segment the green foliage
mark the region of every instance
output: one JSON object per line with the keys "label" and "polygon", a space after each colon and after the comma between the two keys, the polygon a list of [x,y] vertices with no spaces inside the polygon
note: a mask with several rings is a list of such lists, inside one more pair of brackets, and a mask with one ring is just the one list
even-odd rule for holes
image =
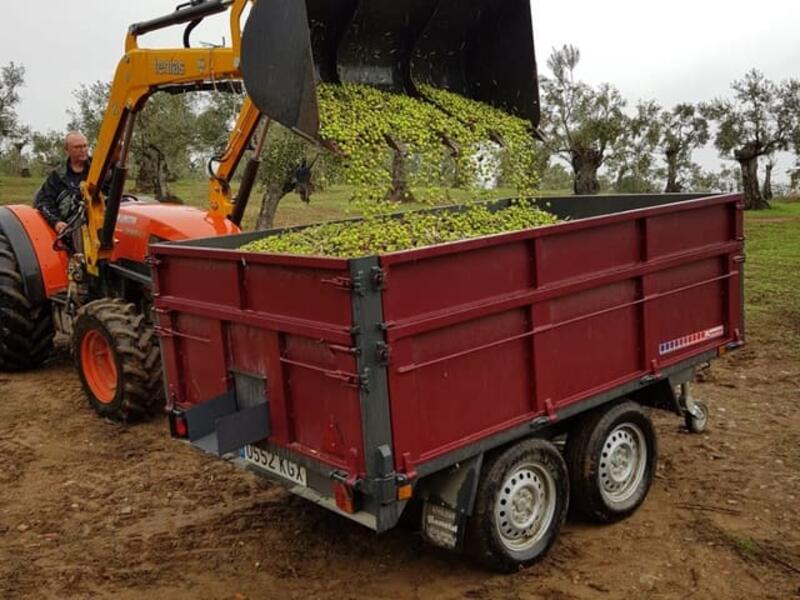
{"label": "green foliage", "polygon": [[486,204],[471,204],[462,211],[426,211],[406,213],[402,216],[382,215],[373,215],[361,221],[323,224],[264,238],[243,247],[246,251],[351,258],[393,252],[500,233],[527,229],[557,223],[554,216],[525,201],[520,200],[512,203],[509,208],[492,212]]}
{"label": "green foliage", "polygon": [[575,79],[575,70],[580,61],[580,51],[572,46],[565,46],[553,52],[548,61],[554,78],[542,78],[543,108],[542,127],[548,149],[551,153],[559,155],[572,166],[575,175],[574,192],[581,194],[593,194],[599,191],[597,172],[614,153],[628,123],[624,110],[626,103],[617,89],[607,83],[595,88]]}
{"label": "green foliage", "polygon": [[740,161],[771,154],[776,151],[787,150],[800,139],[800,80],[792,79],[779,84],[767,79],[763,73],[754,69],[747,73],[743,79],[733,82],[732,87],[734,94],[732,99],[717,99],[701,107],[703,115],[716,123],[717,127],[714,143],[723,155]]}
{"label": "green foliage", "polygon": [[717,148],[724,156],[738,160],[742,171],[742,185],[745,195],[745,204],[748,209],[763,209],[769,206],[768,201],[764,199],[758,180],[758,159],[788,149],[794,145],[797,152],[800,141],[800,80],[793,79],[777,84],[767,79],[764,74],[754,69],[746,74],[744,78],[732,84],[734,95],[732,99],[717,99],[701,107],[703,115],[717,124],[717,130],[714,141]]}
{"label": "green foliage", "polygon": [[509,183],[522,195],[529,195],[536,187],[538,180],[533,168],[535,155],[534,142],[527,123],[481,103],[426,86],[419,89],[426,100],[381,91],[375,88],[356,84],[333,85],[322,84],[318,89],[321,119],[321,136],[335,144],[344,156],[341,172],[344,182],[360,189],[355,200],[367,200],[381,212],[380,202],[391,188],[390,154],[392,148],[413,158],[415,168],[411,172],[411,185],[431,187],[431,183],[443,183],[442,166],[449,156],[454,162],[456,182],[459,187],[477,187],[480,181],[491,176],[489,162],[485,153],[495,146],[504,145],[509,157]]}
{"label": "green foliage", "polygon": [[0,69],[0,150],[6,141],[16,137],[18,133],[18,117],[16,113],[16,108],[19,101],[19,88],[24,85],[25,70],[23,66],[11,62]]}
{"label": "green foliage", "polygon": [[640,101],[636,107],[636,114],[626,119],[626,126],[622,134],[615,144],[617,150],[608,161],[608,167],[615,175],[615,190],[622,193],[651,193],[656,191],[658,172],[656,168],[655,152],[662,135],[662,128],[659,119],[661,108],[655,101]]}
{"label": "green foliage", "polygon": [[91,143],[98,137],[107,105],[110,91],[110,84],[102,81],[97,81],[91,84],[81,84],[73,93],[77,106],[67,111],[70,119],[67,129],[81,131]]}
{"label": "green foliage", "polygon": [[573,176],[562,163],[551,160],[543,171],[541,185],[544,190],[568,190],[572,189],[573,183]]}
{"label": "green foliage", "polygon": [[[681,192],[695,178],[697,174],[692,161],[692,151],[706,144],[709,139],[709,122],[701,113],[698,106],[687,103],[677,104],[671,111],[663,111],[659,118],[662,134],[659,143],[659,148],[663,155],[666,166],[665,176],[667,180],[666,192]],[[707,189],[694,187],[692,189]]]}

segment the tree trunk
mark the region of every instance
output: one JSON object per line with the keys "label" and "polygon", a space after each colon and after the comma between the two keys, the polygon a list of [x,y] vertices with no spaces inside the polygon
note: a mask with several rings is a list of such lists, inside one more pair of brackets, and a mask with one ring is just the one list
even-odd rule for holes
{"label": "tree trunk", "polygon": [[152,194],[156,200],[161,201],[171,199],[171,194],[167,183],[168,173],[168,169],[164,153],[154,145],[150,145],[141,152],[137,166],[136,189],[140,192],[147,194]]}
{"label": "tree trunk", "polygon": [[597,173],[602,163],[593,153],[579,154],[581,153],[573,153],[572,160],[572,165],[574,173],[574,184],[573,188],[575,195],[595,195],[599,193],[600,189]]}
{"label": "tree trunk", "polygon": [[392,167],[392,187],[387,195],[387,199],[395,202],[410,203],[416,201],[408,185],[407,174],[407,152],[403,149],[398,148],[393,150]]}
{"label": "tree trunk", "polygon": [[677,154],[667,153],[666,155],[667,171],[667,181],[665,189],[665,193],[678,193],[683,192],[682,187],[678,181],[678,158]]}
{"label": "tree trunk", "polygon": [[763,188],[763,197],[766,202],[768,202],[773,199],[773,192],[771,182],[771,177],[775,164],[771,161],[766,165],[765,178]]}
{"label": "tree trunk", "polygon": [[272,229],[274,225],[275,216],[280,202],[285,195],[281,185],[273,184],[269,184],[266,188],[257,220],[255,230],[265,230]]}
{"label": "tree trunk", "polygon": [[738,161],[741,167],[743,191],[745,195],[745,210],[758,210],[767,209],[771,206],[762,196],[758,180],[758,157],[750,157],[748,158],[740,158]]}

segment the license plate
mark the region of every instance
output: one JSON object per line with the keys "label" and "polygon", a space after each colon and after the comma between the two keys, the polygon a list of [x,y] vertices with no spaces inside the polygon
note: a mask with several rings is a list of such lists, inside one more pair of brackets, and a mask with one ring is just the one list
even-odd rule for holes
{"label": "license plate", "polygon": [[290,460],[277,454],[252,445],[247,445],[239,451],[240,458],[244,459],[247,463],[254,466],[259,469],[264,470],[300,485],[307,487],[307,473],[305,468]]}

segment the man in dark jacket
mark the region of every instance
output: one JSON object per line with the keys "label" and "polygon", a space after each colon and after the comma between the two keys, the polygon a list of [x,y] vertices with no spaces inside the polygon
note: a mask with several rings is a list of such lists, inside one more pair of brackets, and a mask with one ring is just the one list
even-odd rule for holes
{"label": "man in dark jacket", "polygon": [[86,179],[91,162],[89,156],[89,148],[86,136],[74,131],[67,134],[65,141],[65,149],[67,156],[66,164],[60,168],[51,172],[45,182],[36,194],[35,206],[42,214],[57,234],[61,234],[67,226],[67,220],[72,217],[72,213],[81,200],[80,189],[80,183]]}

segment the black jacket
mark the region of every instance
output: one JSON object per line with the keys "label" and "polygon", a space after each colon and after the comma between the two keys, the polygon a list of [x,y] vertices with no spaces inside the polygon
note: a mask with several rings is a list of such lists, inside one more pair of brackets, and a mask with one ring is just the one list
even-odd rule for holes
{"label": "black jacket", "polygon": [[88,159],[82,173],[75,173],[71,168],[68,159],[61,168],[52,171],[35,196],[34,207],[38,209],[53,229],[58,222],[67,220],[71,216],[63,213],[63,204],[59,206],[63,192],[75,192],[80,199],[80,183],[87,178],[92,159]]}

